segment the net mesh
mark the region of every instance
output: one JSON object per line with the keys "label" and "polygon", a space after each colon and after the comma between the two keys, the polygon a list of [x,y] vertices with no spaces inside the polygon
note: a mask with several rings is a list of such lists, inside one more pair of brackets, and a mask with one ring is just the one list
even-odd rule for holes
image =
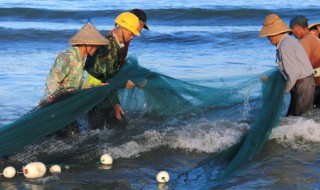
{"label": "net mesh", "polygon": [[274,127],[278,126],[280,121],[280,117],[283,113],[284,103],[284,90],[286,82],[282,75],[277,68],[263,74],[261,105],[259,112],[251,125],[249,130],[240,141],[240,142],[225,150],[219,154],[211,157],[200,163],[198,167],[206,165],[207,174],[214,176],[209,177],[213,180],[201,188],[205,189],[215,189],[224,188],[222,187],[234,175],[260,152],[264,145],[267,141],[271,132]]}
{"label": "net mesh", "polygon": [[[8,157],[10,161],[24,164],[33,161],[41,161],[47,164],[53,163],[66,164],[81,164],[94,163],[103,152],[103,146],[109,143],[116,144],[120,141],[118,132],[124,137],[128,137],[145,130],[144,126],[139,126],[136,131],[127,131],[120,127],[114,134],[104,134],[99,130],[89,130],[86,112],[108,100],[117,91],[122,106],[127,113],[126,120],[133,120],[146,121],[148,127],[158,128],[164,125],[174,126],[177,122],[189,120],[211,113],[214,117],[218,117],[220,109],[237,104],[242,104],[247,100],[249,87],[260,82],[258,77],[251,78],[236,85],[225,85],[217,87],[207,87],[178,80],[149,70],[139,65],[136,57],[129,57],[124,65],[115,76],[110,79],[107,86],[96,87],[79,91],[73,92],[60,101],[42,108],[34,110],[12,123],[0,127],[0,157]],[[222,176],[226,176],[255,155],[266,141],[271,128],[278,122],[281,92],[281,83],[277,72],[274,71],[268,74],[269,78],[263,87],[263,108],[257,119],[244,139],[242,145],[248,150],[241,150],[237,158],[230,162]],[[71,124],[77,120],[80,127],[80,135],[75,138],[62,139],[51,135]],[[123,88],[129,79],[137,85],[133,90],[127,90]],[[271,92],[279,95],[278,99],[272,100]],[[235,155],[237,151],[226,150],[230,154]],[[260,138],[258,142],[253,141],[255,136]],[[256,144],[254,148],[249,148],[252,143]],[[272,109],[271,105],[279,105]],[[255,131],[253,135],[250,134]]]}

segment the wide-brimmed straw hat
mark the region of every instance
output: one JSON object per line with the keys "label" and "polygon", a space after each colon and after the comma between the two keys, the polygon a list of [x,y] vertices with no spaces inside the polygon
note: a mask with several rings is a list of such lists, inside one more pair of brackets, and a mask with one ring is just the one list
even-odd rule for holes
{"label": "wide-brimmed straw hat", "polygon": [[283,21],[278,15],[274,14],[271,14],[267,16],[263,24],[263,26],[259,35],[259,37],[272,36],[283,33],[287,32],[292,31]]}
{"label": "wide-brimmed straw hat", "polygon": [[78,32],[71,38],[70,39],[68,43],[71,44],[77,45],[81,44],[92,45],[105,45],[109,44],[109,41],[103,36],[101,34],[89,20],[81,29],[79,32]]}
{"label": "wide-brimmed straw hat", "polygon": [[310,24],[308,27],[309,30],[313,27],[317,26],[316,27],[320,32],[320,23],[316,22],[317,23]]}

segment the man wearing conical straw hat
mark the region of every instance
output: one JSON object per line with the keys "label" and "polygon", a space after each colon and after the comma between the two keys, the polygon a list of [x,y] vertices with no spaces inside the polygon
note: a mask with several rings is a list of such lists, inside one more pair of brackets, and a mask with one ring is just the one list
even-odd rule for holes
{"label": "man wearing conical straw hat", "polygon": [[292,33],[296,36],[300,43],[304,48],[308,56],[313,68],[315,71],[314,79],[315,81],[315,87],[314,106],[316,107],[320,107],[320,42],[319,38],[318,38],[309,31],[308,26],[308,19],[303,15],[296,15],[291,19],[290,24],[290,28],[292,29]]}
{"label": "man wearing conical straw hat", "polygon": [[85,59],[88,55],[93,55],[95,52],[98,46],[110,44],[108,40],[100,34],[100,33],[89,20],[81,29],[78,33],[77,33],[69,40],[69,44],[74,45],[59,54],[55,60],[47,77],[46,84],[46,91],[45,98],[50,102],[54,100],[56,94],[66,91],[74,90],[78,90],[82,87],[84,71]]}
{"label": "man wearing conical straw hat", "polygon": [[[62,95],[67,92],[81,89],[90,86],[83,85],[83,79],[85,62],[85,58],[90,55],[94,54],[98,46],[110,44],[108,40],[100,34],[100,33],[89,20],[69,41],[68,43],[73,45],[67,49],[59,54],[56,58],[51,68],[46,80],[46,87],[45,94],[44,98],[40,101],[40,107],[44,107],[51,104],[63,99]],[[64,128],[60,130],[55,133],[60,137],[77,137],[79,134],[79,125],[77,121],[75,121]]]}
{"label": "man wearing conical straw hat", "polygon": [[310,24],[308,27],[308,28],[310,32],[311,33],[315,35],[316,37],[320,38],[320,23],[316,22],[317,23]]}
{"label": "man wearing conical straw hat", "polygon": [[276,46],[276,58],[279,69],[282,74],[287,82],[285,89],[286,93],[290,91],[291,97],[290,103],[288,111],[287,116],[297,116],[302,114],[312,109],[313,105],[314,93],[315,85],[313,77],[314,72],[309,59],[304,49],[301,44],[288,34],[291,30],[282,20],[278,15],[274,14],[269,14],[266,18],[263,24],[259,37],[267,37],[272,44]]}

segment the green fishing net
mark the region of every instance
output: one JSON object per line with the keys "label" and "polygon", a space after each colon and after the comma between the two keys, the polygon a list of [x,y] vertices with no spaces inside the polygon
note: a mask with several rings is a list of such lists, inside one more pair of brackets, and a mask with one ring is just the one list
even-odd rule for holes
{"label": "green fishing net", "polygon": [[[109,80],[107,86],[96,87],[70,93],[63,99],[55,103],[42,108],[38,108],[33,110],[14,122],[10,124],[0,127],[0,157],[6,157],[10,159],[25,163],[32,161],[41,161],[47,163],[58,163],[62,164],[71,163],[91,163],[97,160],[97,158],[103,151],[103,144],[110,143],[116,144],[120,141],[118,132],[112,135],[106,134],[107,138],[101,136],[101,130],[90,130],[88,123],[87,113],[93,108],[109,100],[113,93],[117,93],[122,106],[126,113],[125,119],[129,122],[133,120],[146,123],[146,126],[156,128],[164,126],[173,126],[182,121],[184,122],[201,117],[209,113],[214,113],[212,117],[218,117],[220,108],[232,107],[233,105],[242,104],[248,97],[248,90],[251,84],[256,84],[260,81],[258,77],[251,78],[236,85],[223,85],[219,87],[207,87],[186,82],[152,71],[140,66],[136,57],[129,57],[118,73]],[[75,122],[78,121],[80,128],[80,135],[76,138],[61,139],[51,135]],[[130,138],[130,136],[134,136],[133,130],[129,131],[122,127],[111,126],[121,131],[121,136]],[[136,83],[136,87],[132,90],[125,89],[125,85],[129,79]],[[134,132],[139,133],[145,130],[144,126],[139,123],[139,125]]]}
{"label": "green fishing net", "polygon": [[262,105],[257,116],[254,121],[250,126],[250,128],[248,132],[242,139],[239,143],[234,145],[221,153],[214,159],[215,165],[210,168],[218,167],[217,163],[224,165],[220,172],[213,181],[205,185],[202,189],[213,189],[218,188],[220,184],[224,184],[228,180],[246,164],[256,156],[260,151],[268,140],[269,136],[271,132],[274,127],[278,126],[280,119],[284,106],[284,90],[286,82],[282,75],[278,69],[274,69],[267,72],[263,74],[264,79],[262,83],[262,95],[261,99]]}

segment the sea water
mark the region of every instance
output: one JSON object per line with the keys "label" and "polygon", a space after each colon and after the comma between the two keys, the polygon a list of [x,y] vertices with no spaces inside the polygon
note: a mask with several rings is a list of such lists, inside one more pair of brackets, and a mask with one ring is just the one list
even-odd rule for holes
{"label": "sea water", "polygon": [[[0,55],[1,64],[0,75],[0,126],[13,122],[38,104],[44,92],[46,77],[56,56],[68,46],[67,42],[86,22],[88,17],[104,36],[114,25],[114,20],[119,13],[136,8],[143,9],[147,14],[150,31],[143,30],[140,37],[136,37],[130,44],[129,55],[136,55],[141,65],[153,71],[196,84],[213,87],[222,87],[241,84],[248,78],[257,77],[265,71],[275,67],[275,47],[271,45],[267,38],[257,38],[266,15],[276,13],[288,24],[293,16],[297,14],[306,15],[311,23],[320,21],[319,14],[320,4],[316,1],[232,1],[228,2],[203,0],[197,1],[151,1],[147,0],[137,1],[89,1],[85,3],[81,1],[28,1],[12,0],[0,2],[0,40],[1,44]],[[98,164],[88,165],[71,165],[63,169],[60,175],[47,174],[43,179],[26,180],[21,174],[12,179],[0,178],[0,189],[162,189],[156,185],[155,177],[158,171],[165,170],[172,176],[168,189],[200,189],[211,180],[206,175],[215,169],[209,166],[197,167],[200,162],[235,144],[246,132],[254,116],[256,105],[250,101],[245,101],[240,105],[236,104],[213,116],[199,118],[195,121],[182,124],[163,126],[158,130],[153,127],[162,124],[136,120],[128,131],[101,131],[111,138],[104,145],[104,150],[113,156],[115,160],[111,169]],[[319,111],[315,110],[307,116],[303,117],[282,118],[280,126],[274,129],[269,140],[262,151],[227,183],[222,185],[221,189],[316,189],[320,187],[319,172],[320,132]],[[149,126],[142,131],[135,132],[139,125]],[[248,97],[260,95],[253,90],[248,92]],[[188,171],[192,171],[188,177],[180,176]]]}

